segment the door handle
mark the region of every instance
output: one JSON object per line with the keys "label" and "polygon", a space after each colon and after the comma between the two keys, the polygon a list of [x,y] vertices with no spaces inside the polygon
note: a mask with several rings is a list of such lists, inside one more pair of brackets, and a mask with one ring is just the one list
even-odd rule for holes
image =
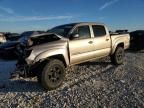
{"label": "door handle", "polygon": [[109,41],[109,39],[106,39],[106,41]]}
{"label": "door handle", "polygon": [[87,42],[90,44],[91,44],[94,42],[92,41]]}

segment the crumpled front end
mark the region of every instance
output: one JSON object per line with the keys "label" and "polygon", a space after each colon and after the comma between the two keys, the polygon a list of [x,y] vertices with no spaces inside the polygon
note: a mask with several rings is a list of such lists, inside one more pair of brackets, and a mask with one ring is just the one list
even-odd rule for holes
{"label": "crumpled front end", "polygon": [[30,46],[31,47],[27,47],[22,51],[24,52],[19,55],[19,59],[16,65],[16,70],[12,73],[12,77],[16,76],[27,77],[33,77],[37,75],[41,70],[42,72],[43,67],[45,63],[44,61],[49,57],[53,55],[55,55],[59,53],[59,52],[63,53],[67,53],[64,51],[68,51],[66,50],[67,46],[67,40],[65,39],[59,39],[59,40],[57,39],[56,41],[48,42],[46,44],[45,40],[43,44],[43,42],[40,42],[40,45],[37,38],[36,40],[31,43],[35,44]]}
{"label": "crumpled front end", "polygon": [[16,69],[11,73],[11,78],[16,77],[24,77],[24,78],[28,77],[32,77],[36,76],[36,74],[41,70],[39,70],[42,64],[42,62],[40,62],[32,63],[34,62],[26,59],[28,58],[20,57],[16,65]]}

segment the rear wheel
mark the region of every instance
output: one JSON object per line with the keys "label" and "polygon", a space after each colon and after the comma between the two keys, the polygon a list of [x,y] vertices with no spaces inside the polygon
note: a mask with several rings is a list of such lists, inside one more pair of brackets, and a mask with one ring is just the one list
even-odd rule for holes
{"label": "rear wheel", "polygon": [[111,60],[113,64],[118,65],[123,64],[124,60],[124,49],[121,47],[117,47],[115,53],[111,56]]}
{"label": "rear wheel", "polygon": [[45,89],[50,90],[58,88],[60,85],[61,87],[62,82],[64,81],[65,75],[65,67],[62,61],[61,61],[57,59],[51,59],[44,68],[44,69],[41,75],[41,79],[40,77],[39,79],[41,83]]}

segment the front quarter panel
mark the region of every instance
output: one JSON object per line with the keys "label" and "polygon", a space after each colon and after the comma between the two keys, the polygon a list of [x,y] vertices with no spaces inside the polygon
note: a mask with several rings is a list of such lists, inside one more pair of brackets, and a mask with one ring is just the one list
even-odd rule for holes
{"label": "front quarter panel", "polygon": [[50,57],[58,55],[62,55],[64,58],[67,65],[69,65],[68,53],[66,49],[52,49],[41,53],[37,56],[35,57],[34,62],[34,63],[38,62],[42,60],[44,60]]}

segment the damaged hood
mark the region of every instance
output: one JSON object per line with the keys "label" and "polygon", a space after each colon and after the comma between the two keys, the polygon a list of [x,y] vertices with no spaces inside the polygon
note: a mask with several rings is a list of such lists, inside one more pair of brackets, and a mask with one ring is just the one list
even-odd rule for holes
{"label": "damaged hood", "polygon": [[36,34],[38,35],[33,35],[29,38],[39,38],[44,36],[45,37],[49,36],[54,35],[59,38],[64,38],[64,37],[59,35],[55,33],[50,33],[46,32],[48,33]]}
{"label": "damaged hood", "polygon": [[50,42],[43,44],[33,46],[28,49],[34,50],[38,50],[49,49],[58,48],[66,45],[64,44],[67,44],[67,40],[63,40],[63,39],[53,42]]}
{"label": "damaged hood", "polygon": [[34,44],[30,46],[27,50],[29,50],[34,51],[32,52],[36,55],[43,52],[55,49],[62,49],[67,47],[67,45],[68,39],[67,39],[55,34],[47,33],[49,34],[36,36],[35,37],[31,37],[30,40],[32,42],[28,42]]}

